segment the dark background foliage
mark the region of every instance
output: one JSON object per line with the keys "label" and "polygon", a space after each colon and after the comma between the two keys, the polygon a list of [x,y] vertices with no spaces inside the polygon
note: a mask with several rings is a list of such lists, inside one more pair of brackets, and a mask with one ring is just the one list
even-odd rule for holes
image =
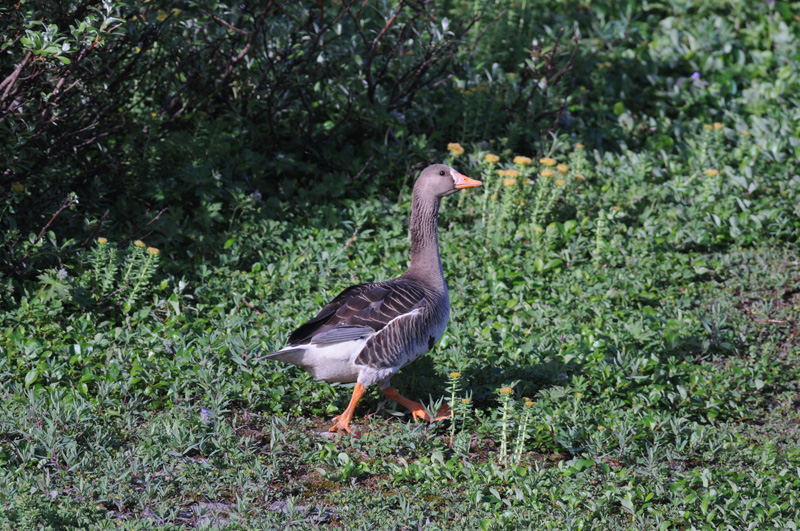
{"label": "dark background foliage", "polygon": [[[392,4],[353,2],[265,2],[231,5],[212,2],[24,2],[2,6],[3,66],[0,96],[0,126],[5,137],[0,154],[8,163],[0,174],[5,206],[0,266],[7,287],[58,261],[64,250],[38,244],[50,230],[58,240],[73,239],[78,247],[99,233],[125,235],[123,241],[158,231],[157,242],[171,251],[191,249],[199,254],[240,197],[255,193],[266,200],[265,216],[277,216],[272,198],[291,199],[298,210],[334,197],[368,195],[383,187],[399,190],[410,170],[438,158],[444,143],[508,136],[514,146],[535,152],[542,134],[556,126],[563,114],[576,42],[562,31],[529,44],[537,25],[501,10],[463,12],[453,5],[404,0]],[[26,187],[24,197],[11,191],[14,184]],[[500,63],[492,63],[492,52],[501,49]],[[526,29],[521,34],[513,33],[512,23]]]}

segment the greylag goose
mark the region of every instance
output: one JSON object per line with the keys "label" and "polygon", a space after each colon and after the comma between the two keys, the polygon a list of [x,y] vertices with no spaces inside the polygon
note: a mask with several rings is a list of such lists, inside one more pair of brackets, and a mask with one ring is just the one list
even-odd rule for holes
{"label": "greylag goose", "polygon": [[[440,199],[464,188],[481,186],[481,182],[465,176],[446,165],[437,164],[425,168],[414,185],[410,223],[411,257],[409,269],[397,278],[382,282],[360,284],[347,288],[321,310],[318,314],[291,333],[286,347],[263,357],[298,365],[317,379],[328,382],[356,382],[350,403],[343,413],[336,418],[330,432],[351,432],[350,424],[356,406],[368,387],[377,382],[384,395],[409,409],[415,419],[431,420],[420,403],[403,397],[390,384],[390,378],[403,367],[430,350],[442,335],[449,317],[450,303],[439,254],[437,228]],[[446,405],[435,416],[437,420],[450,416]]]}

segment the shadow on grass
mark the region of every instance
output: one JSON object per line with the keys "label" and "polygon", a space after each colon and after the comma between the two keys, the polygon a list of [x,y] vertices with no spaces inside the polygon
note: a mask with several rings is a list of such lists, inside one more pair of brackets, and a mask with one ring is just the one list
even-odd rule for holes
{"label": "shadow on grass", "polygon": [[[561,384],[568,378],[567,371],[571,374],[575,372],[575,366],[556,361],[526,365],[493,366],[491,360],[487,360],[485,364],[464,370],[460,379],[461,387],[456,395],[461,397],[471,393],[474,404],[478,409],[497,406],[497,392],[499,388],[513,383],[514,395],[518,398],[526,397],[534,398],[539,391]],[[425,401],[430,397],[435,400],[441,397],[449,398],[451,390],[448,375],[435,370],[433,357],[430,353],[403,369],[393,380],[393,385],[409,395]]]}

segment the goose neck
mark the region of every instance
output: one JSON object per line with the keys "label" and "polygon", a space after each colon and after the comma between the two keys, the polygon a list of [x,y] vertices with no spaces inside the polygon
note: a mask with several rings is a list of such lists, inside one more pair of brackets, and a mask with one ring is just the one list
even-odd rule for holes
{"label": "goose neck", "polygon": [[410,223],[411,251],[411,262],[407,274],[423,280],[439,289],[446,289],[438,245],[438,215],[440,200],[436,197],[426,197],[415,190],[412,200],[412,211]]}

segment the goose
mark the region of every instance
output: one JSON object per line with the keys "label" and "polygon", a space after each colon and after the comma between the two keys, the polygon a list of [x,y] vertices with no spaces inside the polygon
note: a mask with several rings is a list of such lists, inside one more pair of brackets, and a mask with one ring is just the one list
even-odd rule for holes
{"label": "goose", "polygon": [[[411,255],[409,268],[399,277],[387,281],[359,284],[345,289],[316,315],[291,333],[286,347],[263,357],[297,365],[310,373],[315,379],[328,382],[356,383],[348,407],[336,418],[329,432],[352,433],[350,425],[356,406],[370,385],[377,383],[385,396],[409,409],[414,419],[432,420],[420,403],[404,397],[390,384],[390,378],[402,368],[430,350],[443,334],[449,318],[450,302],[439,253],[437,228],[440,199],[465,188],[481,186],[481,181],[471,179],[442,163],[426,167],[418,178],[413,189],[410,225]],[[449,417],[450,411],[446,404],[435,414],[434,421]]]}

